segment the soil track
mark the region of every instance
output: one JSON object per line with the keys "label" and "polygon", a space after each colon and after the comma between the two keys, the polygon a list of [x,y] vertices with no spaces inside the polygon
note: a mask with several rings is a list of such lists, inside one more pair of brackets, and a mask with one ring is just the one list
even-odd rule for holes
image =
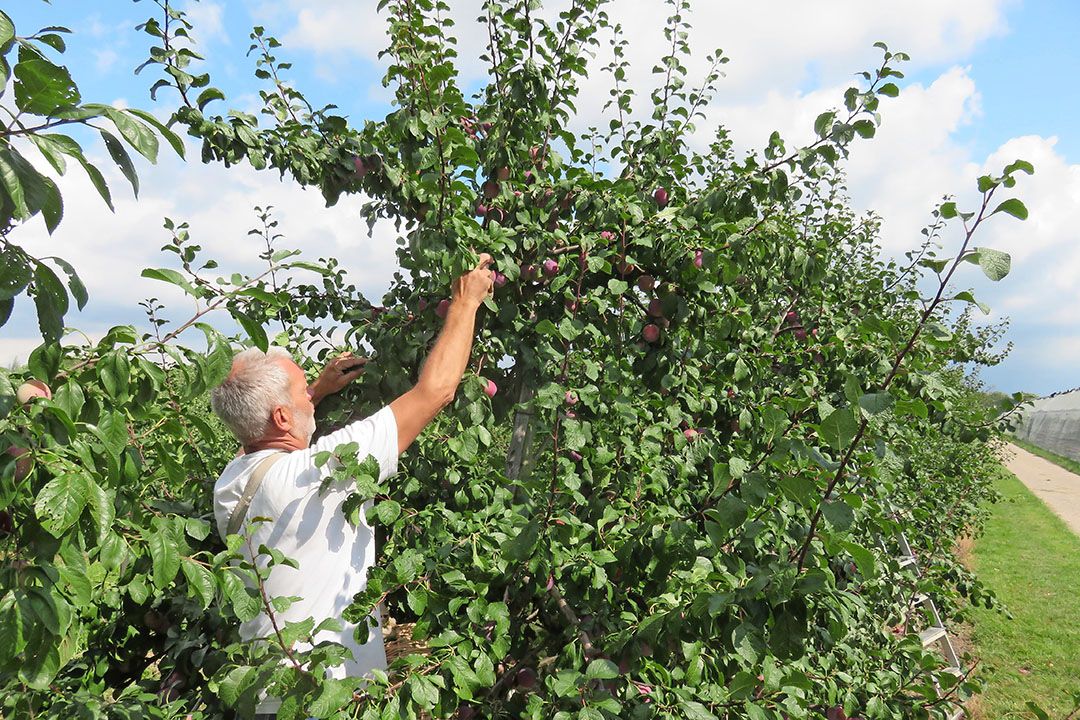
{"label": "soil track", "polygon": [[1001,454],[1005,466],[1012,473],[1056,514],[1063,519],[1073,532],[1080,536],[1080,476],[1066,470],[1051,462],[1009,443],[1005,443]]}

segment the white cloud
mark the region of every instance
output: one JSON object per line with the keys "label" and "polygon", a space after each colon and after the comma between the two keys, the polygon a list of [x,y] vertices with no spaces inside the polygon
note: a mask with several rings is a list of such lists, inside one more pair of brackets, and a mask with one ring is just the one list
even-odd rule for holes
{"label": "white cloud", "polygon": [[1058,368],[1075,368],[1080,361],[1080,335],[1052,337],[1046,345],[1036,350],[1047,366]]}
{"label": "white cloud", "polygon": [[96,70],[100,73],[106,73],[113,67],[119,58],[118,54],[114,49],[107,48],[102,50],[94,52]]}
{"label": "white cloud", "polygon": [[295,25],[284,38],[287,45],[314,51],[321,54],[357,54],[374,60],[387,41],[385,16],[377,14],[374,2],[359,3],[348,0],[325,0],[316,6],[300,1],[291,2],[291,6],[296,9]]}
{"label": "white cloud", "polygon": [[[696,1],[689,16],[691,46],[696,50],[689,66],[692,77],[703,70],[707,51],[719,45],[731,59],[725,90],[756,93],[759,82],[767,79],[774,88],[778,79],[788,88],[804,82],[811,66],[823,75],[848,74],[878,54],[870,45],[881,39],[897,50],[909,51],[918,65],[937,65],[965,58],[980,41],[1006,31],[1004,12],[1018,0],[955,0],[946,4],[935,0],[912,0],[901,5],[869,4],[855,0],[831,0],[813,3],[796,3],[785,0],[765,0],[755,3],[729,3]],[[374,60],[386,44],[386,17],[377,13],[374,1],[324,0],[316,5],[304,0],[279,0],[268,13],[279,20],[290,15],[293,25],[284,37],[292,45],[321,54],[351,53]],[[662,35],[668,8],[657,0],[616,0],[605,8],[631,40],[630,58],[641,80],[651,78],[651,68],[669,45]],[[459,0],[451,5],[461,64],[469,74],[483,71],[478,58],[487,43],[486,30],[475,20],[483,14],[480,0]],[[566,2],[547,2],[538,14],[553,21]]]}
{"label": "white cloud", "polygon": [[189,1],[183,9],[189,20],[194,25],[199,43],[206,43],[212,41],[217,41],[228,45],[231,40],[225,30],[224,19],[225,8],[224,4],[210,0],[202,0],[198,2]]}
{"label": "white cloud", "polygon": [[882,102],[883,121],[873,141],[855,144],[847,168],[853,202],[859,207],[874,210],[883,218],[882,239],[886,250],[897,255],[921,243],[920,229],[930,221],[930,210],[947,194],[967,198],[978,174],[978,162],[972,159],[970,150],[954,140],[954,133],[979,115],[979,95],[966,68],[952,67],[927,86],[913,84],[906,87],[899,98]]}
{"label": "white cloud", "polygon": [[982,172],[995,175],[1006,165],[1019,158],[1027,160],[1035,166],[1035,174],[1030,177],[1021,175],[1014,194],[1024,201],[1030,212],[1029,218],[1021,223],[1003,214],[992,219],[980,244],[1009,252],[1013,259],[1013,273],[1002,282],[999,291],[1004,305],[1022,312],[1025,323],[1035,327],[1044,327],[1048,338],[1063,332],[1075,332],[1080,326],[1076,309],[1080,304],[1080,243],[1076,242],[1080,220],[1080,165],[1069,163],[1056,149],[1057,138],[1026,136],[1008,140],[983,163]]}
{"label": "white cloud", "polygon": [[25,364],[31,352],[42,343],[41,337],[0,337],[0,366],[10,369],[18,368]]}

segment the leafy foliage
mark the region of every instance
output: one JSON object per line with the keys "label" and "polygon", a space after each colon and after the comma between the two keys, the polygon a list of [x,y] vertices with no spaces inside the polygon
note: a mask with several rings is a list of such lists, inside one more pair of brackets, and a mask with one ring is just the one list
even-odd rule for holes
{"label": "leafy foliage", "polygon": [[[63,219],[64,205],[56,180],[43,173],[25,154],[31,145],[58,176],[66,174],[69,158],[81,166],[104,201],[113,209],[112,195],[99,168],[87,160],[81,144],[70,135],[53,131],[63,126],[77,126],[98,131],[111,158],[131,184],[136,197],[139,189],[137,171],[124,143],[151,162],[156,162],[161,134],[182,158],[185,149],[180,138],[147,112],[135,109],[120,110],[108,105],[85,102],[67,67],[54,62],[49,56],[66,52],[63,36],[71,31],[61,26],[47,27],[30,36],[18,36],[12,19],[0,9],[0,99],[5,95],[12,77],[13,103],[8,119],[0,121],[0,327],[11,315],[15,298],[25,292],[34,299],[42,335],[47,341],[57,342],[63,333],[63,320],[69,308],[68,291],[81,310],[88,300],[85,287],[70,264],[58,257],[36,258],[8,239],[14,227],[40,214],[51,234]],[[67,290],[49,263],[67,275]]]}
{"label": "leafy foliage", "polygon": [[[447,5],[439,0],[383,0],[394,111],[354,128],[331,107],[315,109],[286,80],[279,42],[257,27],[251,34],[256,76],[266,81],[264,120],[244,113],[207,114],[225,95],[192,70],[191,25],[181,10],[157,0],[161,14],[140,27],[155,43],[147,63],[164,71],[151,92],[174,89],[181,104],[173,119],[202,141],[203,160],[271,168],[321,190],[331,205],[344,193],[366,193],[365,218],[398,223],[401,271],[379,306],[361,297],[332,259],[310,264],[284,249],[270,208],[258,209],[265,273],[216,279],[184,225],[166,221],[178,268],[148,269],[143,275],[177,285],[199,302],[199,313],[167,332],[158,302],[145,303],[154,333],[116,328],[91,349],[45,344],[32,355],[26,375],[0,376],[4,440],[17,449],[1,476],[11,529],[4,540],[1,680],[11,712],[36,716],[215,717],[250,714],[262,690],[283,700],[279,717],[828,718],[944,717],[979,687],[976,678],[955,675],[919,641],[914,596],[929,593],[954,615],[963,599],[993,605],[993,595],[951,557],[951,542],[984,519],[995,417],[962,367],[990,363],[1002,327],[973,327],[970,292],[952,290],[967,260],[998,281],[1008,272],[1007,255],[971,244],[980,226],[994,214],[1026,215],[1020,200],[995,201],[1031,166],[1021,161],[979,181],[981,205],[968,213],[946,198],[905,263],[880,258],[875,219],[857,217],[847,205],[841,165],[855,140],[874,136],[881,99],[895,96],[903,55],[881,46],[884,61],[815,122],[813,143],[793,149],[776,133],[762,153],[738,158],[723,127],[704,149],[693,139],[725,58],[717,51],[701,87],[688,88],[685,0],[673,0],[648,121],[635,116],[621,30],[600,0],[573,0],[553,19],[529,0],[488,0],[479,19],[489,31],[490,82],[469,98],[459,84]],[[425,645],[368,681],[323,679],[345,651],[326,642],[310,648],[318,619],[284,625],[267,643],[238,643],[235,622],[280,611],[293,599],[266,597],[259,579],[289,558],[231,536],[223,548],[211,530],[210,485],[233,451],[205,409],[205,393],[226,373],[234,342],[206,323],[205,314],[225,309],[254,345],[283,344],[311,364],[329,352],[327,337],[371,350],[364,381],[319,407],[324,428],[367,414],[409,387],[440,324],[435,308],[453,277],[472,264],[478,251],[496,257],[500,289],[482,312],[475,364],[455,402],[425,433],[386,488],[346,447],[337,449],[336,470],[357,483],[343,509],[355,523],[366,502],[381,539],[380,560],[344,618],[359,623],[381,603]],[[607,130],[575,131],[575,102],[593,49],[610,34],[616,47]],[[28,376],[51,383],[55,395],[17,408],[12,385]],[[913,540],[924,573],[900,565],[896,537],[902,529]],[[191,328],[204,333],[206,353],[178,343]],[[946,232],[957,234],[955,254],[938,256]]]}

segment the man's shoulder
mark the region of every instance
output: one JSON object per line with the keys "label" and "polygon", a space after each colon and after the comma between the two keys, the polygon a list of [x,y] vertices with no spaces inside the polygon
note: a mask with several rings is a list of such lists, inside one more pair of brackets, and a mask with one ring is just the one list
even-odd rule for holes
{"label": "man's shoulder", "polygon": [[222,471],[214,485],[213,498],[215,517],[219,525],[223,527],[245,491],[255,469],[265,459],[277,453],[282,457],[269,467],[255,497],[259,497],[272,506],[284,503],[287,499],[282,498],[283,483],[280,476],[275,477],[280,470],[298,474],[310,466],[310,456],[300,457],[306,451],[290,451],[269,449],[241,455],[230,461]]}
{"label": "man's shoulder", "polygon": [[239,482],[246,480],[261,461],[275,453],[281,453],[287,456],[291,454],[283,450],[271,450],[267,449],[240,455],[231,460],[223,469],[215,482],[214,490],[215,494],[227,493]]}
{"label": "man's shoulder", "polygon": [[309,449],[313,452],[332,451],[339,445],[349,442],[358,442],[367,450],[381,450],[380,454],[386,454],[384,445],[393,445],[396,452],[396,441],[397,425],[392,409],[388,404],[370,415],[350,421],[333,429],[316,440]]}
{"label": "man's shoulder", "polygon": [[252,466],[253,458],[260,453],[254,453],[248,454],[244,453],[237,456],[228,462],[219,475],[215,483],[215,493],[236,481],[239,477],[245,474]]}

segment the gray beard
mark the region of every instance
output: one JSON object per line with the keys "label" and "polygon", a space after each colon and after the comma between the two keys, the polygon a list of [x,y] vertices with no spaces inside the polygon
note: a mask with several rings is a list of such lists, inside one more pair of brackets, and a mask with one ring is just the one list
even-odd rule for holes
{"label": "gray beard", "polygon": [[313,436],[316,427],[315,422],[314,412],[310,413],[310,414],[303,416],[303,423],[297,427],[298,437],[303,440],[306,445],[310,445],[311,440]]}

